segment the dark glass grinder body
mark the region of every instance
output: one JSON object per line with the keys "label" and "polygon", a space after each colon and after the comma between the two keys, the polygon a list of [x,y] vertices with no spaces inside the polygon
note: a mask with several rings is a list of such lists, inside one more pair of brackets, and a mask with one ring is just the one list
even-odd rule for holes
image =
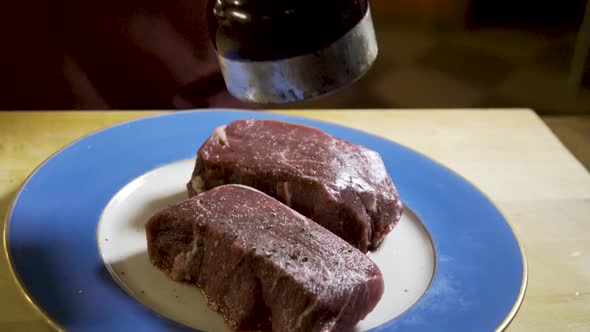
{"label": "dark glass grinder body", "polygon": [[367,0],[210,0],[207,9],[209,33],[216,50],[228,89],[235,96],[243,100],[261,103],[283,103],[310,99],[351,84],[369,69],[377,56],[377,46],[369,6]]}

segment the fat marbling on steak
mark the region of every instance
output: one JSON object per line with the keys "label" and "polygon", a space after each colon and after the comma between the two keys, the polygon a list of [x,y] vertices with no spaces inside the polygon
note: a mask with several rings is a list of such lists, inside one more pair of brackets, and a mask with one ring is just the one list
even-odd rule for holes
{"label": "fat marbling on steak", "polygon": [[397,192],[380,156],[377,152],[330,135],[318,129],[302,125],[270,120],[239,120],[215,129],[214,133],[200,148],[191,180],[188,185],[189,197],[223,184],[235,183],[254,187],[277,199],[330,230],[363,252],[376,249],[400,219],[403,208]]}
{"label": "fat marbling on steak", "polygon": [[153,264],[166,271],[175,280],[196,283],[208,298],[211,307],[221,312],[231,327],[240,330],[301,331],[346,331],[351,329],[373,309],[381,298],[384,288],[382,275],[378,267],[366,255],[332,233],[273,198],[253,188],[240,185],[223,185],[163,210],[152,217],[146,226],[149,256]]}

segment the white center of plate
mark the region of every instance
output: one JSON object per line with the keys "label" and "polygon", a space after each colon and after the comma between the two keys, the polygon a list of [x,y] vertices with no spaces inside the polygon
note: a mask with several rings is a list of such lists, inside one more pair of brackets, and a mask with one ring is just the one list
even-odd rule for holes
{"label": "white center of plate", "polygon": [[[230,331],[219,314],[209,309],[204,296],[197,287],[172,281],[161,271],[153,266],[148,258],[145,225],[149,218],[160,210],[187,198],[186,185],[191,176],[195,160],[187,160],[170,164],[154,170],[132,181],[116,194],[106,207],[98,226],[98,245],[103,261],[114,278],[125,291],[158,314],[190,327],[206,331]],[[399,224],[389,235],[377,251],[368,255],[380,267],[385,281],[385,291],[381,300],[373,312],[357,325],[356,331],[363,331],[380,325],[393,319],[403,313],[419,300],[430,284],[435,268],[435,255],[431,240],[422,223],[410,210],[406,209]]]}

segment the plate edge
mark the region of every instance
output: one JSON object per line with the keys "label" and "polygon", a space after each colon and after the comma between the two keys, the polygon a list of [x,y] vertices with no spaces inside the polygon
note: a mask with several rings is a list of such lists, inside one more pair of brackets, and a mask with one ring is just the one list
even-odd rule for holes
{"label": "plate edge", "polygon": [[[49,327],[56,331],[64,332],[67,330],[52,317],[33,299],[31,295],[24,286],[15,268],[10,251],[8,230],[11,217],[14,211],[14,206],[21,194],[24,188],[35,174],[49,161],[69,147],[89,137],[111,129],[117,127],[121,127],[136,122],[145,120],[173,115],[179,112],[169,111],[165,111],[160,114],[146,116],[124,121],[92,131],[77,138],[63,145],[40,163],[34,168],[19,187],[9,204],[4,219],[3,236],[2,234],[4,255],[8,264],[11,278],[17,287],[17,291],[24,297],[29,306],[33,308],[37,313]],[[180,113],[210,113],[222,111],[250,113],[258,113],[254,110],[232,109],[219,109],[192,109]]]}
{"label": "plate edge", "polygon": [[[274,113],[275,114],[288,117],[304,119],[342,127],[363,133],[398,145],[415,153],[441,167],[447,170],[470,185],[479,193],[486,198],[491,205],[497,210],[509,227],[515,239],[520,251],[522,259],[522,269],[523,275],[519,292],[514,304],[502,322],[498,325],[494,331],[499,332],[505,331],[509,326],[517,315],[524,301],[528,284],[528,262],[523,243],[515,229],[513,223],[506,217],[502,211],[490,197],[471,181],[451,168],[431,157],[415,149],[382,136],[358,128],[348,127],[337,123],[299,116],[290,115],[283,113]],[[421,301],[419,300],[416,304]]]}
{"label": "plate edge", "polygon": [[446,169],[456,176],[470,185],[487,200],[498,212],[508,226],[515,239],[520,251],[522,259],[522,269],[523,275],[519,292],[515,302],[511,309],[503,320],[494,331],[499,332],[505,331],[509,326],[517,315],[524,301],[528,284],[528,262],[523,243],[515,229],[513,223],[506,217],[502,211],[490,197],[477,186],[468,179],[454,170],[446,166],[442,163],[412,148],[399,144],[402,146],[430,160],[434,163]]}
{"label": "plate edge", "polygon": [[16,194],[11,201],[8,207],[7,212],[4,217],[3,238],[3,249],[10,273],[11,278],[16,285],[17,290],[25,299],[29,306],[33,308],[37,313],[49,327],[56,331],[65,332],[65,328],[52,318],[39,304],[35,302],[30,294],[24,286],[16,271],[10,250],[9,243],[9,237],[8,233],[10,220],[14,210],[14,206],[21,194],[23,189],[42,166],[59,152],[78,141],[79,140],[69,143],[52,154],[34,169],[20,186]]}
{"label": "plate edge", "polygon": [[[178,112],[165,112],[161,114],[151,115],[121,122],[117,124],[109,126],[93,131],[74,140],[64,145],[53,153],[32,170],[18,190],[8,207],[6,215],[4,217],[3,240],[3,250],[8,263],[10,274],[17,287],[18,291],[23,295],[28,303],[43,319],[50,327],[57,331],[67,331],[58,323],[44,310],[36,303],[23,285],[19,277],[16,272],[8,244],[8,235],[9,223],[14,209],[14,205],[22,192],[22,190],[36,173],[42,167],[50,160],[67,148],[88,137],[110,129],[139,121],[173,115]],[[340,125],[336,123],[309,118],[278,113],[263,109],[262,113],[270,113],[282,116],[291,117],[320,122],[332,125],[340,126],[364,133],[380,139],[387,140],[414,152],[446,169],[469,184],[488,200],[500,214],[508,225],[519,247],[523,262],[523,276],[519,293],[517,298],[513,306],[506,317],[494,331],[500,332],[505,331],[512,322],[518,313],[524,301],[528,283],[528,263],[526,253],[523,245],[512,223],[505,217],[503,213],[496,205],[494,201],[468,179],[436,160],[427,156],[423,153],[409,147],[372,133],[359,129]],[[227,111],[237,113],[259,113],[253,110],[231,109],[192,109],[177,113],[210,113],[222,111]]]}
{"label": "plate edge", "polygon": [[[521,308],[525,298],[528,286],[528,261],[524,247],[520,239],[515,231],[512,223],[508,219],[503,216],[502,212],[498,208],[498,210],[503,217],[511,229],[519,246],[521,254],[523,261],[523,278],[520,291],[516,301],[514,305],[502,323],[496,328],[496,332],[502,332],[506,330],[514,320],[518,313]],[[485,194],[483,195],[489,199]]]}
{"label": "plate edge", "polygon": [[[502,211],[490,197],[477,186],[468,179],[451,168],[446,166],[442,163],[410,147],[394,142],[399,145],[416,153],[451,172],[453,174],[467,183],[471,186],[487,200],[498,212],[508,226],[515,239],[520,251],[522,259],[522,270],[523,274],[520,289],[518,295],[514,304],[504,319],[494,331],[499,332],[504,332],[509,326],[517,315],[524,301],[528,284],[528,262],[523,243],[515,229],[513,223],[506,217]],[[389,139],[368,133],[371,135],[387,140]]]}

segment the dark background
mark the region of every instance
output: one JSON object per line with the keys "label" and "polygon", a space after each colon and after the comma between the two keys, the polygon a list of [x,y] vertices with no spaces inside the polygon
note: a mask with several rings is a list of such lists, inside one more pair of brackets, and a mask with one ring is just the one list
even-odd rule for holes
{"label": "dark background", "polygon": [[[573,55],[580,38],[580,29],[587,1],[577,0],[372,0],[371,4],[380,51],[375,67],[356,84],[319,100],[282,106],[286,108],[475,108],[479,109],[523,107],[535,109],[579,159],[590,166],[590,75],[584,74],[580,85],[571,84]],[[53,0],[3,1],[0,5],[0,110],[53,109],[180,109],[200,107],[232,107],[259,108],[263,106],[241,104],[226,94],[204,23],[205,0]],[[586,66],[580,71],[587,74]]]}

